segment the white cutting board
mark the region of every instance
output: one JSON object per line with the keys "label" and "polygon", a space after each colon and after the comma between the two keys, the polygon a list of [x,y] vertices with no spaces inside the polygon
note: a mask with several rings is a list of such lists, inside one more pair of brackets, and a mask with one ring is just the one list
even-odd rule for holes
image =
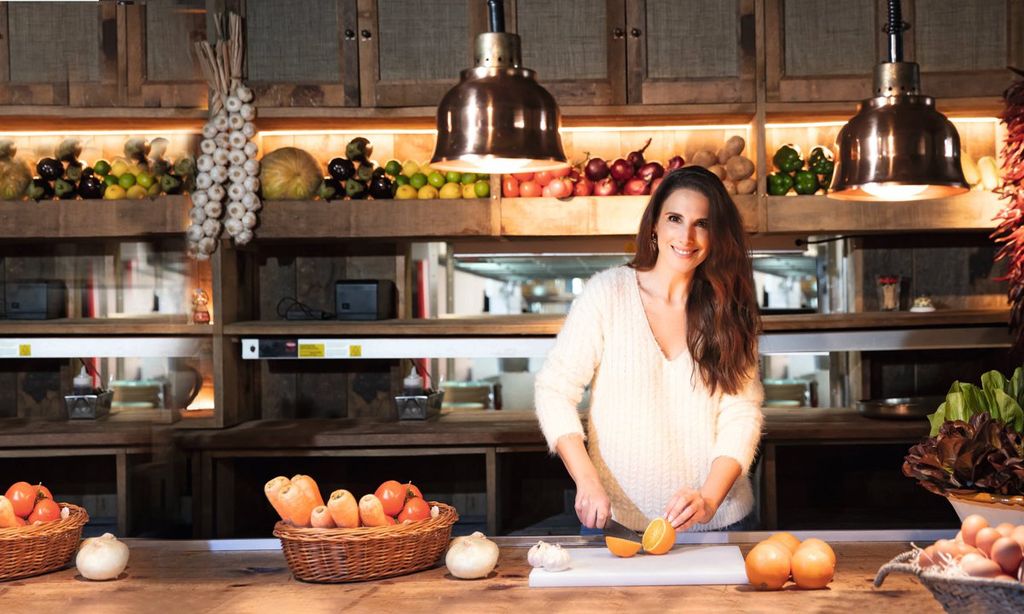
{"label": "white cutting board", "polygon": [[617,557],[604,547],[582,548],[567,548],[571,557],[571,569],[560,572],[550,572],[534,567],[529,576],[529,587],[574,587],[719,584],[744,584],[748,583],[743,557],[738,547],[733,545],[701,546],[677,546],[664,555],[649,555],[641,553],[629,558]]}

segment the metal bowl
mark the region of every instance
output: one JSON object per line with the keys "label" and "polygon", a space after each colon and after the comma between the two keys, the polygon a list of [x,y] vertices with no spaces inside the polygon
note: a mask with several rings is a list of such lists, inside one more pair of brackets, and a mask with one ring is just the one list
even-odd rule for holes
{"label": "metal bowl", "polygon": [[922,396],[920,397],[905,397],[858,401],[855,406],[859,412],[866,417],[884,419],[920,419],[934,412],[945,399],[940,396]]}

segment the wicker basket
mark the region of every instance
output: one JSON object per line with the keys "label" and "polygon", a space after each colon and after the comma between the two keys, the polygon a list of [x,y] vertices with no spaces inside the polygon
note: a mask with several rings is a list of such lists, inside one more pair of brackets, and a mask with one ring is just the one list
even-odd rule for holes
{"label": "wicker basket", "polygon": [[280,539],[286,560],[296,579],[309,582],[338,583],[376,579],[406,574],[431,567],[440,559],[448,545],[452,526],[459,518],[453,507],[438,502],[428,502],[432,506],[437,506],[440,512],[436,517],[413,523],[383,527],[363,527],[351,529],[332,529],[298,528],[282,522],[276,524],[273,534]]}
{"label": "wicker basket", "polygon": [[82,508],[68,503],[59,503],[60,507],[69,509],[68,517],[55,522],[23,527],[0,529],[0,581],[39,575],[65,567],[72,560],[79,545],[82,529],[89,519],[87,512]]}
{"label": "wicker basket", "polygon": [[947,612],[976,614],[983,613],[1017,613],[1024,612],[1024,584],[1016,581],[987,579],[970,577],[952,578],[922,569],[916,563],[916,553],[912,551],[900,554],[891,561],[880,568],[874,582],[875,587],[880,586],[888,574],[894,572],[915,574],[922,584],[930,590],[933,596]]}

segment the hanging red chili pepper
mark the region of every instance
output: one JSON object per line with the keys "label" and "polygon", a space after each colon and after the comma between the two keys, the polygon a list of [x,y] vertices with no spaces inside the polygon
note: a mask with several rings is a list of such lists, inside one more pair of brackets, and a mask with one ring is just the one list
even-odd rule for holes
{"label": "hanging red chili pepper", "polygon": [[[996,218],[999,224],[991,236],[997,244],[1002,244],[995,258],[997,262],[1006,259],[1009,263],[1007,275],[999,279],[1008,281],[1008,299],[1011,311],[1009,325],[1014,338],[1014,352],[1019,354],[1024,348],[1024,80],[1016,80],[1004,93],[1005,107],[1000,119],[1007,127],[1006,138],[1001,149],[1003,183],[996,191],[1007,202]],[[1024,71],[1011,68],[1019,76],[1024,77]]]}

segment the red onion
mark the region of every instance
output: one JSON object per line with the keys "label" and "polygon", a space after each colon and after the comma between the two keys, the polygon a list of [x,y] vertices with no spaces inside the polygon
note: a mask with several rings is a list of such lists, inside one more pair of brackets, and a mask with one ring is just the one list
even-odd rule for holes
{"label": "red onion", "polygon": [[610,177],[606,177],[595,184],[593,190],[593,194],[599,196],[605,196],[616,195],[618,192],[618,186],[614,180]]}
{"label": "red onion", "polygon": [[642,195],[650,193],[650,184],[646,181],[640,178],[633,178],[626,182],[623,189],[623,194],[630,195]]}
{"label": "red onion", "polygon": [[640,167],[636,174],[636,176],[648,182],[649,182],[664,175],[665,171],[661,164],[657,162],[649,162]]}
{"label": "red onion", "polygon": [[684,158],[678,155],[676,155],[669,159],[667,166],[667,170],[671,171],[684,166],[685,162]]}
{"label": "red onion", "polygon": [[624,159],[620,158],[613,162],[610,170],[612,178],[619,182],[624,182],[632,178],[634,174],[634,167]]}
{"label": "red onion", "polygon": [[609,175],[610,170],[606,161],[600,158],[591,158],[586,164],[584,172],[587,178],[594,182],[600,181]]}
{"label": "red onion", "polygon": [[638,169],[645,164],[645,160],[643,154],[650,145],[652,140],[649,138],[641,149],[629,153],[627,157],[628,160],[634,169]]}

